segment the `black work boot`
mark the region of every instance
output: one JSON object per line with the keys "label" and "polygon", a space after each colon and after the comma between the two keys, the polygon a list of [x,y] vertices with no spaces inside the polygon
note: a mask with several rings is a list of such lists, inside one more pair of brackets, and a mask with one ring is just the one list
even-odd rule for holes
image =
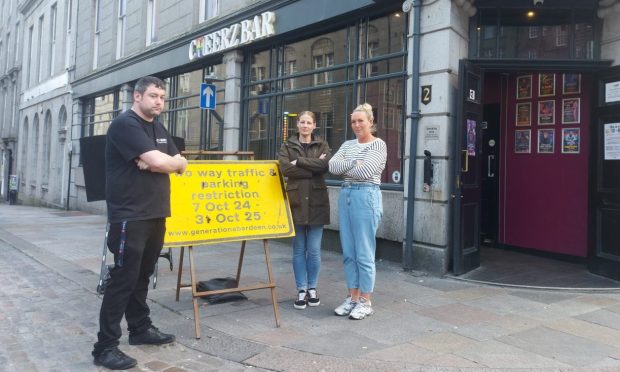
{"label": "black work boot", "polygon": [[129,341],[128,339],[130,345],[160,345],[175,342],[175,336],[173,335],[164,333],[160,331],[154,326],[151,325],[147,330],[137,335],[131,334],[129,336]]}
{"label": "black work boot", "polygon": [[94,364],[98,366],[102,366],[112,370],[122,370],[131,368],[137,365],[137,360],[128,356],[116,347],[110,347],[112,348],[105,349],[98,354],[94,356]]}

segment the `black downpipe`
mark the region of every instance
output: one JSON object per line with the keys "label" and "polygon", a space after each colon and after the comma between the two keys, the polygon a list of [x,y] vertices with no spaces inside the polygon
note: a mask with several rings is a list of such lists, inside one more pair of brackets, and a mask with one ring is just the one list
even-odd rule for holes
{"label": "black downpipe", "polygon": [[411,72],[412,76],[412,107],[410,116],[411,120],[409,165],[408,170],[408,177],[406,219],[406,233],[404,250],[403,265],[405,270],[412,270],[413,266],[413,237],[414,215],[415,184],[418,126],[420,118],[419,105],[419,92],[420,86],[419,77],[420,43],[421,0],[414,0],[412,9],[413,13],[413,47],[411,52],[413,56],[413,60]]}
{"label": "black downpipe", "polygon": [[68,177],[67,192],[65,210],[69,210],[70,208],[70,197],[71,181],[72,161],[73,152],[71,149],[69,152],[68,173]]}

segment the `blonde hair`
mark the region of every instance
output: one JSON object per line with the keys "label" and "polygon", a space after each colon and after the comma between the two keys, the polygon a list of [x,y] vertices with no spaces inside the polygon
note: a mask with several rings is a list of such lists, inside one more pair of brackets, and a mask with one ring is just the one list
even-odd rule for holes
{"label": "blonde hair", "polygon": [[298,118],[297,120],[298,122],[300,118],[305,115],[310,116],[312,119],[313,123],[316,123],[316,117],[314,113],[310,111],[303,111],[298,114]]}
{"label": "blonde hair", "polygon": [[375,124],[374,119],[373,109],[371,105],[367,103],[364,103],[359,105],[352,111],[355,112],[362,112],[366,114],[368,121],[372,124],[371,129],[371,133],[376,133],[377,129]]}

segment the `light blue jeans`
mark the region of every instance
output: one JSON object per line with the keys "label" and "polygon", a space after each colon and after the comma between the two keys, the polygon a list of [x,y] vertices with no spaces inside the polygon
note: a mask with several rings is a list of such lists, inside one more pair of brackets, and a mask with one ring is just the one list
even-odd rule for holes
{"label": "light blue jeans", "polygon": [[376,271],[375,267],[376,233],[378,226],[383,214],[382,195],[378,185],[363,183],[354,183],[344,182],[339,197],[339,213],[340,239],[343,252],[344,268],[348,289],[359,289],[361,293],[372,293],[374,288]]}
{"label": "light blue jeans", "polygon": [[321,264],[321,243],[324,225],[295,225],[295,231],[296,235],[293,239],[293,267],[297,290],[306,290],[310,288],[316,288]]}

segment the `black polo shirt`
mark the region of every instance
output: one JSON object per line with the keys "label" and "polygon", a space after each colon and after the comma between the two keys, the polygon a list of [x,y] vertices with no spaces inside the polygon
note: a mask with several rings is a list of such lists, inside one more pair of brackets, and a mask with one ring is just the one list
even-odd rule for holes
{"label": "black polo shirt", "polygon": [[141,154],[154,150],[158,150],[172,156],[179,153],[169,133],[159,121],[147,122],[130,109],[120,115],[112,121],[107,133],[105,158],[106,162],[106,196],[108,219],[110,223],[135,220],[143,220],[166,217],[170,216],[170,182],[168,174],[140,170],[135,161]]}

